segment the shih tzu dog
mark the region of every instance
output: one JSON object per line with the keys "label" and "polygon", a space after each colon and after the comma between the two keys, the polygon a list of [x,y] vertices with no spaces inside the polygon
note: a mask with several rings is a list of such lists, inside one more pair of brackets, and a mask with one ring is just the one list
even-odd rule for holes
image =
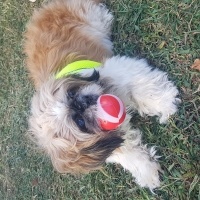
{"label": "shih tzu dog", "polygon": [[[36,90],[32,100],[31,115],[29,121],[31,134],[37,144],[50,158],[55,169],[61,173],[81,174],[100,169],[104,163],[119,163],[132,174],[136,183],[143,187],[147,187],[151,190],[160,186],[159,176],[160,166],[157,161],[156,151],[154,147],[149,148],[141,143],[141,134],[139,130],[132,129],[130,122],[132,112],[137,111],[140,115],[157,116],[160,123],[165,123],[171,115],[177,111],[178,91],[172,82],[168,80],[167,74],[148,65],[144,59],[114,56],[112,50],[112,43],[109,38],[113,16],[99,0],[54,0],[42,6],[42,8],[35,11],[27,27],[24,47],[27,58],[27,68]],[[113,94],[122,100],[126,108],[127,115],[125,121],[118,128],[108,131],[102,130],[97,119],[96,105],[98,97],[103,94]],[[88,67],[88,62],[92,62],[92,67]],[[80,66],[76,69],[77,61]]]}

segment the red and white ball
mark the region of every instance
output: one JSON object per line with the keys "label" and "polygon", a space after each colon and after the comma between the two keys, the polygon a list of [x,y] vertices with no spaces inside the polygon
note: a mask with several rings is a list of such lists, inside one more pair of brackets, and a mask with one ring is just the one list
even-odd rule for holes
{"label": "red and white ball", "polygon": [[125,120],[126,114],[125,108],[123,102],[117,97],[113,95],[109,94],[104,94],[99,97],[97,101],[97,114],[99,119],[99,123],[102,129],[105,130],[112,130],[118,128],[123,122]]}

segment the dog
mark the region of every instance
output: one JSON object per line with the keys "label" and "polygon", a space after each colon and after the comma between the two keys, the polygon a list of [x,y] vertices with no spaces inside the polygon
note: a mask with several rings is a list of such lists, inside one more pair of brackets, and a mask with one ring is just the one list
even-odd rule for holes
{"label": "dog", "polygon": [[[143,145],[141,139],[141,132],[137,129],[133,129],[130,122],[132,112],[137,112],[142,116],[157,116],[160,123],[166,123],[169,117],[177,111],[178,91],[175,85],[168,78],[167,74],[149,65],[145,59],[131,58],[124,56],[113,56],[113,44],[110,39],[113,17],[106,7],[98,0],[55,0],[45,4],[39,9],[35,11],[26,29],[24,43],[24,51],[26,55],[26,63],[29,74],[35,87],[35,93],[32,99],[31,110],[29,121],[29,130],[30,134],[39,147],[49,156],[55,169],[61,173],[82,174],[91,172],[100,169],[104,163],[114,163],[121,164],[123,168],[131,173],[135,181],[139,186],[148,188],[152,191],[160,185],[159,172],[161,168],[158,162],[155,147],[147,148],[147,145]],[[111,131],[102,130],[97,119],[97,98],[103,94],[115,95],[122,100],[126,108],[126,117],[122,125]],[[73,70],[63,74],[58,79],[57,75],[64,69],[68,69],[76,63],[84,63],[84,61],[90,61],[97,64],[90,68],[84,65],[79,69]]]}

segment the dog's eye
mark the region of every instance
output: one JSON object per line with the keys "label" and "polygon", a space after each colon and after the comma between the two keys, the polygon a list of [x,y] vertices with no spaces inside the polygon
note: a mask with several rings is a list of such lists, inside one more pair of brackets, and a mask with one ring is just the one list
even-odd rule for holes
{"label": "dog's eye", "polygon": [[70,91],[69,89],[67,93],[68,97],[69,97],[73,99],[76,93],[76,90],[74,89],[70,89]]}
{"label": "dog's eye", "polygon": [[81,131],[86,132],[87,132],[87,129],[85,125],[85,122],[81,115],[76,114],[73,118],[74,121]]}

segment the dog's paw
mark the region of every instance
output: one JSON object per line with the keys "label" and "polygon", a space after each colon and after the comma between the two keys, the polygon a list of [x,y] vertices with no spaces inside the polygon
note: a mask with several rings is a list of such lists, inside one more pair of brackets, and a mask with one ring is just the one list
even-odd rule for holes
{"label": "dog's paw", "polygon": [[142,187],[144,187],[148,188],[153,192],[154,189],[159,187],[160,186],[159,173],[160,169],[160,165],[156,162],[152,161],[154,162],[145,163],[148,164],[140,167],[145,169],[140,171],[135,178],[135,182]]}
{"label": "dog's paw", "polygon": [[138,170],[135,177],[135,182],[141,186],[141,187],[145,187],[150,189],[153,193],[153,189],[157,188],[160,186],[159,173],[160,172],[162,172],[161,168],[158,162],[157,161],[160,156],[157,156],[155,147],[150,147],[152,148],[147,149],[146,145],[144,146],[143,147],[143,151],[147,153],[149,156],[150,157],[145,157],[148,155],[143,155],[142,163],[139,163],[141,164],[137,166],[138,168]]}
{"label": "dog's paw", "polygon": [[181,101],[178,97],[177,99],[174,95],[174,97],[171,97],[171,101],[166,102],[164,103],[163,101],[163,104],[166,104],[162,106],[159,116],[159,120],[160,124],[164,124],[167,123],[168,120],[170,116],[176,113],[178,108],[178,106],[181,102]]}

